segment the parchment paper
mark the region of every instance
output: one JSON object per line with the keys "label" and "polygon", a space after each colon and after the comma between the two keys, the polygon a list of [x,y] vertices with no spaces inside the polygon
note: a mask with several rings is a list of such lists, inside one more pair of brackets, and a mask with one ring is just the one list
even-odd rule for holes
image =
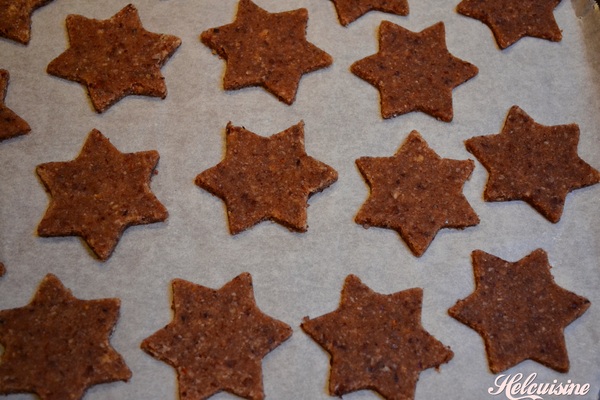
{"label": "parchment paper", "polygon": [[[513,262],[539,247],[547,250],[557,284],[591,300],[591,308],[564,331],[572,368],[564,375],[528,360],[505,373],[537,374],[536,382],[572,382],[592,385],[587,399],[597,399],[600,388],[600,238],[599,185],[570,193],[561,222],[553,225],[524,202],[486,203],[481,199],[488,173],[479,162],[463,191],[482,221],[479,225],[462,231],[442,230],[422,258],[415,258],[394,231],[375,228],[365,230],[352,219],[369,192],[353,161],[360,156],[392,156],[411,130],[417,129],[440,156],[455,159],[474,159],[462,142],[475,135],[499,133],[510,106],[519,105],[538,122],[549,126],[577,122],[582,130],[578,154],[592,166],[600,169],[600,18],[591,7],[581,9],[582,2],[562,1],[554,13],[564,36],[559,44],[527,37],[503,52],[498,49],[487,25],[454,12],[458,0],[409,1],[411,14],[406,18],[372,11],[347,27],[339,25],[332,2],[325,0],[255,0],[258,5],[271,12],[308,8],[308,40],[333,56],[333,66],[303,76],[295,103],[289,107],[259,87],[225,93],[221,81],[225,63],[198,41],[203,30],[233,22],[238,3],[233,0],[139,0],[135,2],[146,30],[177,35],[184,43],[163,68],[169,93],[165,100],[128,96],[101,115],[94,113],[83,86],[45,74],[46,65],[68,47],[64,18],[71,13],[99,19],[108,19],[128,3],[116,0],[82,1],[56,0],[34,13],[32,39],[27,47],[0,39],[0,66],[12,73],[6,105],[31,124],[30,135],[0,143],[0,257],[8,271],[0,281],[0,310],[27,305],[44,275],[52,271],[81,299],[117,297],[122,300],[121,316],[111,340],[134,373],[130,382],[98,385],[89,390],[84,399],[177,399],[176,371],[139,350],[140,341],[171,321],[171,279],[180,278],[217,289],[243,271],[252,273],[257,304],[264,312],[293,326],[294,336],[263,359],[265,393],[269,399],[328,399],[329,355],[298,328],[303,316],[316,317],[337,308],[344,277],[353,272],[374,290],[386,294],[414,287],[424,288],[423,327],[454,351],[456,357],[438,371],[426,370],[417,385],[416,399],[504,399],[487,393],[497,376],[489,372],[482,339],[477,333],[448,316],[447,309],[474,290],[470,253],[478,248]],[[35,173],[36,164],[75,159],[91,129],[98,128],[122,153],[156,149],[162,156],[151,189],[170,212],[168,222],[129,228],[108,262],[96,261],[80,238],[40,238],[34,234],[50,200]],[[234,237],[229,235],[223,201],[194,186],[195,175],[219,162],[224,154],[224,129],[228,121],[265,136],[281,131],[303,119],[307,153],[337,169],[340,178],[332,187],[310,198],[308,233],[296,234],[268,221]],[[445,22],[449,52],[480,67],[478,76],[453,90],[454,121],[446,124],[420,112],[382,120],[377,89],[348,72],[350,64],[377,51],[377,26],[385,19],[417,32],[439,21]],[[380,398],[372,391],[360,391],[343,398],[356,400]],[[13,395],[10,400],[32,399],[31,395]],[[213,399],[236,398],[223,392]]]}

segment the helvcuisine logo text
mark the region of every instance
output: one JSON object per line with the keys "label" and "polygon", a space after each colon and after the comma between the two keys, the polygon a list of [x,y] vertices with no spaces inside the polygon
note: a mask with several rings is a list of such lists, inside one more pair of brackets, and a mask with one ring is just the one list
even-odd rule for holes
{"label": "helvcuisine logo text", "polygon": [[488,393],[492,395],[505,395],[508,400],[545,400],[542,396],[546,395],[559,396],[583,396],[589,393],[590,388],[590,384],[586,383],[585,384],[573,383],[570,379],[565,382],[560,382],[556,379],[549,383],[540,383],[536,382],[537,374],[533,373],[526,377],[521,373],[516,374],[500,375],[494,380],[494,387],[488,387]]}

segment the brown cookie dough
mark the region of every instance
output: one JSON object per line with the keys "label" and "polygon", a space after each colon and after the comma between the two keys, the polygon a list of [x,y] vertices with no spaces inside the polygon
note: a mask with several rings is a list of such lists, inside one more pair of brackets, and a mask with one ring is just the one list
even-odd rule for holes
{"label": "brown cookie dough", "polygon": [[0,264],[0,277],[4,276],[6,272],[6,269],[3,263],[1,261]]}
{"label": "brown cookie dough", "polygon": [[35,10],[49,3],[54,0],[0,0],[0,36],[23,44],[29,44],[31,33],[31,17]]}
{"label": "brown cookie dough", "polygon": [[536,361],[560,372],[568,372],[569,362],[564,336],[564,328],[584,313],[591,304],[588,300],[562,288],[556,284],[551,274],[547,255],[544,250],[538,249],[517,262],[509,262],[479,250],[472,252],[476,288],[473,293],[448,310],[450,315],[478,332],[482,337],[485,343],[490,370],[496,374],[514,366],[527,359]]}
{"label": "brown cookie dough", "polygon": [[389,118],[415,111],[424,112],[442,121],[449,122],[453,119],[452,89],[477,75],[478,71],[477,67],[450,54],[446,46],[444,24],[440,22],[420,32],[416,33],[384,20],[379,27],[379,52],[355,62],[351,67],[351,72],[376,87],[380,93],[382,118]]}
{"label": "brown cookie dough", "polygon": [[577,149],[579,138],[579,127],[575,124],[552,126],[545,126],[537,123],[519,107],[513,106],[510,110],[502,130],[499,134],[474,137],[465,142],[467,148],[484,166],[490,172],[484,195],[485,201],[499,201],[522,200],[528,203],[550,221],[555,223],[559,221],[562,215],[566,197],[570,191],[600,182],[600,173],[585,162],[578,156]]}
{"label": "brown cookie dough", "polygon": [[329,66],[332,62],[332,57],[306,40],[306,29],[308,18],[308,12],[305,8],[279,13],[270,13],[262,9],[249,0],[240,0],[235,22],[202,32],[200,40],[226,61],[227,65],[223,80],[224,89],[233,90],[251,86],[261,86],[288,105],[294,102],[300,80],[303,74]]}
{"label": "brown cookie dough", "polygon": [[414,288],[387,295],[376,293],[362,283],[358,277],[349,274],[342,290],[340,306],[337,310],[314,319],[304,318],[301,328],[331,355],[331,370],[329,380],[329,391],[332,396],[341,396],[354,391],[366,389],[376,391],[388,400],[402,400],[413,399],[420,372],[429,368],[437,367],[453,358],[453,352],[427,332],[421,325],[422,289]]}
{"label": "brown cookie dough", "polygon": [[36,171],[51,196],[50,204],[38,228],[38,235],[47,237],[58,236],[81,236],[99,259],[103,261],[109,258],[117,244],[124,230],[129,226],[164,221],[169,213],[150,190],[150,180],[159,159],[159,154],[155,151],[149,151],[125,154],[116,149],[99,131],[93,130],[89,135],[79,156],[74,161],[45,163],[38,166]]}
{"label": "brown cookie dough", "polygon": [[471,207],[462,193],[463,186],[474,168],[474,163],[470,160],[461,161],[441,158],[431,149],[417,131],[413,131],[393,157],[363,157],[356,160],[356,164],[367,182],[371,190],[370,196],[362,206],[355,218],[356,222],[367,227],[374,226],[392,229],[398,232],[416,256],[422,256],[441,228],[456,228],[460,229],[478,224],[479,218]]}
{"label": "brown cookie dough", "polygon": [[0,141],[22,135],[29,133],[31,129],[27,122],[17,115],[5,105],[5,100],[10,76],[8,71],[0,69]]}
{"label": "brown cookie dough", "polygon": [[327,165],[307,155],[304,148],[304,124],[301,122],[271,137],[262,137],[241,127],[236,127],[228,124],[226,130],[226,156],[219,164],[199,174],[195,181],[197,185],[225,201],[231,234],[237,234],[264,220],[271,220],[281,224],[294,231],[303,232],[307,230],[307,203],[310,196],[314,193],[325,189],[337,180],[337,172]]}
{"label": "brown cookie dough", "polygon": [[0,365],[0,394],[35,393],[43,400],[80,400],[88,388],[97,384],[119,381],[129,381],[131,372],[120,355],[110,345],[109,338],[119,317],[120,299],[81,300],[74,297],[54,275],[49,274],[42,281],[32,301],[24,307],[0,311],[0,344],[5,348]]}
{"label": "brown cookie dough", "polygon": [[340,23],[345,26],[354,21],[368,12],[373,11],[379,11],[404,16],[408,15],[409,11],[409,6],[407,0],[331,0],[334,4]]}
{"label": "brown cookie dough", "polygon": [[136,9],[131,3],[108,20],[89,19],[79,15],[68,15],[66,22],[70,45],[68,49],[48,65],[47,73],[80,83],[87,87],[91,101],[97,112],[103,112],[119,100],[128,95],[142,95],[154,97],[165,98],[167,93],[166,84],[160,70],[163,64],[168,60],[181,44],[181,40],[174,36],[149,32],[143,28]]}
{"label": "brown cookie dough", "polygon": [[152,356],[174,367],[178,376],[180,399],[195,400],[206,399],[221,391],[226,391],[250,400],[259,400],[264,398],[261,359],[292,335],[292,330],[288,325],[270,317],[260,311],[254,300],[252,281],[250,274],[243,273],[219,289],[215,290],[178,279],[173,281],[173,302],[172,307],[174,314],[172,322],[146,339],[141,344],[141,348]]}
{"label": "brown cookie dough", "polygon": [[494,0],[463,0],[457,7],[457,12],[466,16],[479,20],[489,26],[495,37],[498,46],[502,49],[509,47],[523,37],[528,36],[555,41],[559,41],[563,38],[561,32],[552,13],[561,0],[506,0],[502,1]]}

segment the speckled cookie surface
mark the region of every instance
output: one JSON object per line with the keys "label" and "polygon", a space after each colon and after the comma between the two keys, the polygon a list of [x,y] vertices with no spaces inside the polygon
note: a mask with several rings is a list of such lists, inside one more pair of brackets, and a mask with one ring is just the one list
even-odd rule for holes
{"label": "speckled cookie surface", "polygon": [[591,304],[588,300],[558,286],[550,272],[550,266],[546,252],[538,249],[517,262],[509,262],[479,250],[472,253],[475,282],[475,291],[465,299],[459,301],[448,311],[450,315],[478,332],[484,340],[490,370],[497,374],[527,359],[531,359],[561,372],[567,372],[569,368],[569,360],[564,335],[564,328],[584,313]]}
{"label": "speckled cookie surface", "polygon": [[313,319],[305,318],[300,327],[331,355],[331,369],[329,379],[329,391],[332,396],[341,396],[354,391],[367,389],[376,391],[388,400],[402,400],[413,399],[420,373],[427,368],[436,368],[452,359],[453,352],[436,339],[424,329],[421,323],[421,314],[423,291],[419,287],[387,295],[377,293],[362,283],[358,277],[350,274],[346,279],[342,290],[340,306],[337,310]]}
{"label": "speckled cookie surface", "polygon": [[412,131],[405,142],[392,157],[363,157],[356,160],[357,166],[371,189],[369,197],[361,207],[355,218],[356,222],[367,227],[373,226],[392,229],[398,232],[416,256],[422,256],[441,228],[465,228],[479,223],[479,218],[462,193],[463,184],[469,178],[474,167],[473,161],[469,160],[460,161],[442,158],[432,150],[418,132]]}
{"label": "speckled cookie surface", "polygon": [[600,173],[589,165],[578,156],[579,126],[574,124],[551,126],[545,126],[537,123],[519,107],[513,106],[510,110],[502,130],[499,134],[474,137],[465,142],[467,148],[484,166],[490,172],[484,195],[486,201],[524,200],[551,222],[558,222],[562,215],[567,194],[573,190],[595,184],[600,182]]}
{"label": "speckled cookie surface", "polygon": [[168,215],[166,208],[159,202],[150,189],[150,180],[160,155],[155,151],[149,151],[125,154],[116,149],[99,131],[93,130],[89,135],[79,155],[75,160],[63,162],[52,162],[39,165],[36,170],[51,198],[47,211],[38,226],[38,235],[43,236],[79,236],[84,239],[91,249],[101,261],[108,259],[116,246],[124,230],[129,226],[164,221]]}
{"label": "speckled cookie surface", "polygon": [[226,154],[224,159],[217,165],[199,174],[195,181],[198,186],[223,199],[226,205],[230,232],[236,234],[247,229],[264,220],[272,220],[294,231],[303,232],[307,230],[307,201],[312,194],[323,190],[332,184],[337,180],[337,173],[334,169],[306,154],[304,146],[304,123],[300,123],[269,137],[262,137],[243,128],[228,124],[226,130]]}
{"label": "speckled cookie surface", "polygon": [[36,9],[49,3],[54,0],[0,0],[0,36],[23,44],[29,44],[31,33],[31,23],[32,15]]}
{"label": "speckled cookie surface", "polygon": [[524,37],[529,36],[555,41],[559,41],[563,38],[561,31],[557,24],[553,14],[554,10],[561,0],[506,0],[502,1],[492,0],[463,0],[457,7],[457,12],[466,16],[477,19],[489,26],[493,33],[499,48],[505,49]]}
{"label": "speckled cookie surface", "polygon": [[177,371],[179,387],[179,396],[181,400],[197,400],[206,399],[221,391],[226,391],[246,399],[259,400],[264,398],[262,371],[262,358],[292,335],[292,331],[289,326],[262,313],[255,303],[251,275],[244,272],[218,290],[211,289],[179,279],[173,281],[173,302],[172,307],[174,314],[172,322],[143,341],[140,347],[154,357],[174,367]]}
{"label": "speckled cookie surface", "polygon": [[404,16],[408,15],[409,11],[408,0],[332,0],[336,10],[340,23],[345,26],[359,18],[368,12],[373,11],[379,11]]}
{"label": "speckled cookie surface", "polygon": [[4,348],[0,364],[0,394],[35,393],[42,400],[80,400],[88,388],[97,384],[119,381],[129,381],[131,372],[120,355],[110,346],[109,339],[119,316],[120,299],[81,300],[74,297],[69,290],[65,288],[56,276],[49,274],[42,281],[32,301],[23,307],[0,311],[0,343]]}
{"label": "speckled cookie surface", "polygon": [[143,28],[136,8],[130,4],[109,19],[105,20],[90,19],[79,15],[68,15],[66,22],[70,47],[48,65],[47,70],[49,74],[80,83],[86,86],[94,108],[99,112],[103,112],[126,95],[140,95],[163,98],[168,94],[165,80],[160,70],[163,64],[168,60],[181,44],[181,40],[174,36],[149,32]]}
{"label": "speckled cookie surface", "polygon": [[389,118],[415,111],[421,111],[447,123],[453,119],[452,89],[474,77],[479,72],[477,67],[452,55],[446,47],[444,23],[440,22],[420,32],[413,32],[387,21],[382,21],[379,30],[379,49],[377,53],[357,61],[351,65],[351,72],[377,88],[380,94],[381,114],[383,118]]}
{"label": "speckled cookie surface", "polygon": [[331,56],[306,40],[306,32],[309,12],[305,8],[277,13],[269,13],[248,0],[240,0],[236,18],[233,23],[204,31],[201,35],[201,41],[226,61],[227,65],[223,79],[223,87],[227,90],[233,90],[251,86],[262,86],[286,104],[292,104],[295,100],[300,80],[303,74],[329,66],[332,62]]}
{"label": "speckled cookie surface", "polygon": [[10,76],[8,71],[0,69],[0,141],[29,133],[31,129],[28,123],[16,114],[5,105],[5,100]]}

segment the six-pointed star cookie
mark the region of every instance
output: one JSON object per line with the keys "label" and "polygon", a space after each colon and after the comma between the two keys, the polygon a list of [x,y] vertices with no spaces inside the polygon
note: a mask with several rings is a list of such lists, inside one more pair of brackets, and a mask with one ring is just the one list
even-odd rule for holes
{"label": "six-pointed star cookie", "polygon": [[331,56],[307,41],[306,32],[308,13],[305,8],[279,13],[270,13],[262,9],[249,0],[240,0],[235,22],[227,25],[207,30],[201,34],[201,41],[226,60],[227,65],[223,81],[224,89],[232,90],[250,86],[262,86],[288,105],[294,102],[299,83],[303,74],[329,66],[332,62]]}
{"label": "six-pointed star cookie", "polygon": [[226,154],[224,159],[217,165],[199,174],[195,181],[198,186],[223,199],[226,205],[231,234],[236,234],[264,220],[272,220],[285,226],[291,230],[302,232],[307,231],[307,201],[312,194],[328,187],[337,180],[337,172],[327,165],[307,155],[304,146],[304,124],[301,122],[271,137],[261,137],[241,127],[236,127],[228,124],[226,130]]}
{"label": "six-pointed star cookie", "polygon": [[517,262],[509,262],[479,250],[472,253],[476,290],[465,299],[459,301],[448,311],[450,315],[478,332],[484,340],[490,369],[493,373],[499,373],[527,359],[531,359],[561,372],[568,372],[569,362],[563,331],[565,327],[584,313],[591,304],[588,300],[562,288],[556,284],[551,274],[547,255],[544,250],[538,249]]}
{"label": "six-pointed star cookie", "polygon": [[378,11],[405,16],[409,14],[409,6],[407,0],[332,0],[334,4],[340,23],[345,26],[354,21],[363,15],[370,11]]}
{"label": "six-pointed star cookie", "polygon": [[31,16],[36,9],[47,4],[54,0],[0,0],[0,36],[23,44],[28,44],[30,40],[31,30]]}
{"label": "six-pointed star cookie", "polygon": [[0,68],[0,141],[28,133],[31,129],[27,122],[17,115],[5,105],[5,97],[6,97],[9,80],[9,72]]}
{"label": "six-pointed star cookie", "polygon": [[158,162],[159,154],[155,151],[122,154],[98,130],[93,130],[89,135],[80,154],[75,160],[66,162],[52,162],[39,165],[36,170],[51,197],[50,205],[38,227],[38,235],[43,236],[69,236],[76,235],[83,238],[100,260],[106,260],[112,253],[125,229],[129,226],[164,221],[168,215],[167,211],[150,190],[150,179]]}
{"label": "six-pointed star cookie", "polygon": [[554,223],[560,220],[567,195],[570,191],[600,182],[600,173],[585,162],[578,156],[577,149],[579,138],[579,127],[575,124],[552,126],[545,126],[537,123],[519,107],[513,106],[510,110],[501,134],[474,137],[466,141],[466,147],[484,166],[489,171],[489,177],[484,194],[485,201],[495,201],[522,200],[530,204],[546,218]]}
{"label": "six-pointed star cookie", "polygon": [[563,37],[552,13],[561,0],[506,0],[502,1],[492,0],[463,0],[457,7],[457,12],[466,16],[477,19],[489,26],[493,33],[499,47],[505,49],[524,37],[529,36],[555,41],[560,41]]}
{"label": "six-pointed star cookie", "polygon": [[413,131],[393,157],[363,157],[356,160],[356,164],[367,182],[371,190],[370,196],[362,206],[355,218],[356,222],[366,227],[375,226],[396,230],[401,236],[415,255],[421,257],[441,228],[465,228],[479,223],[479,218],[471,207],[462,193],[463,186],[474,168],[474,163],[470,160],[461,161],[441,158],[430,148],[418,132]]}
{"label": "six-pointed star cookie", "polygon": [[261,362],[265,355],[278,346],[292,334],[291,328],[284,323],[268,316],[258,309],[254,299],[251,275],[244,272],[217,291],[179,279],[173,281],[173,302],[172,307],[174,314],[172,322],[142,342],[141,347],[152,356],[174,367],[178,375],[180,399],[193,400],[205,399],[221,391],[226,391],[246,399],[257,400],[264,398]]}
{"label": "six-pointed star cookie", "polygon": [[365,80],[377,88],[380,92],[381,112],[384,119],[414,111],[421,111],[445,122],[450,122],[453,118],[452,89],[475,76],[479,72],[477,67],[450,54],[445,43],[445,25],[440,22],[420,32],[416,33],[384,20],[379,27],[379,52],[355,62],[351,67],[352,73]]}
{"label": "six-pointed star cookie", "polygon": [[312,319],[305,317],[301,327],[309,335],[331,355],[331,369],[329,381],[329,390],[331,395],[340,396],[357,390],[368,389],[376,391],[389,400],[405,400],[414,398],[415,389],[421,371],[447,363],[453,356],[453,352],[427,332],[421,325],[422,289],[414,288],[387,295],[377,293],[362,283],[358,277],[350,274],[345,280],[339,308],[331,313]]}
{"label": "six-pointed star cookie", "polygon": [[143,28],[136,9],[131,3],[108,20],[89,19],[79,15],[68,15],[66,22],[70,45],[68,49],[48,65],[47,73],[80,83],[87,87],[94,108],[99,112],[103,112],[120,99],[130,94],[166,98],[167,90],[160,68],[180,46],[181,40],[174,36],[149,32]]}
{"label": "six-pointed star cookie", "polygon": [[120,299],[81,300],[74,297],[54,275],[49,274],[43,279],[32,301],[24,307],[0,311],[0,343],[4,348],[0,364],[0,394],[27,393],[35,393],[43,400],[74,400],[81,399],[88,388],[97,384],[118,381],[129,381],[131,373],[120,355],[110,346],[109,339],[119,315]]}

